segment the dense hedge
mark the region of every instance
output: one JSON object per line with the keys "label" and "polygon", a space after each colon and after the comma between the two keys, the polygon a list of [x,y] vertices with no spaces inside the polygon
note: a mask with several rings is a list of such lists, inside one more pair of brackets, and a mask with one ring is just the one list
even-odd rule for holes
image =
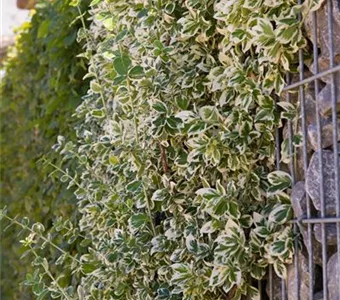
{"label": "dense hedge", "polygon": [[[169,299],[260,299],[255,281],[265,278],[268,265],[272,265],[279,276],[286,277],[286,264],[292,261],[294,237],[291,225],[287,222],[292,216],[289,196],[290,176],[282,171],[275,171],[275,132],[286,119],[297,121],[297,107],[285,102],[275,103],[275,96],[280,94],[284,85],[283,74],[288,71],[296,71],[297,52],[307,46],[302,31],[302,20],[311,9],[316,9],[320,3],[310,0],[299,6],[295,0],[189,0],[185,1],[161,0],[156,1],[92,0],[91,26],[78,31],[78,39],[86,44],[83,56],[90,62],[87,77],[91,79],[90,88],[75,113],[79,121],[76,127],[77,141],[59,136],[55,149],[61,153],[64,162],[77,162],[77,169],[64,169],[61,177],[75,193],[80,220],[75,224],[57,222],[51,232],[61,232],[71,244],[78,238],[81,249],[71,252],[60,248],[40,223],[20,225],[31,232],[23,242],[35,259],[33,263],[40,268],[28,277],[28,282],[34,286],[36,295],[50,295],[64,299]],[[40,252],[40,244],[47,244],[60,255],[58,262]],[[67,284],[59,282],[59,276],[71,272],[80,278]],[[283,162],[288,163],[290,158],[283,146]],[[71,1],[82,16],[80,1]],[[294,147],[299,147],[300,135],[296,133]],[[55,264],[61,265],[64,271],[55,268]],[[4,210],[2,216],[9,219]]]}
{"label": "dense hedge", "polygon": [[[71,116],[88,88],[88,82],[82,80],[86,70],[85,60],[75,57],[81,52],[81,47],[76,40],[77,32],[81,22],[74,19],[78,16],[78,10],[69,6],[69,0],[56,0],[52,2],[44,1],[37,5],[30,22],[25,22],[17,32],[17,38],[15,46],[10,50],[4,67],[6,74],[1,83],[1,106],[0,110],[1,126],[1,203],[6,205],[13,215],[26,216],[43,223],[48,229],[52,224],[53,219],[60,215],[74,220],[75,214],[72,210],[75,204],[73,193],[52,176],[48,177],[54,168],[45,166],[40,160],[44,155],[48,155],[51,162],[55,160],[56,155],[52,155],[51,148],[59,134],[74,137],[73,127],[76,122]],[[30,299],[28,289],[19,287],[20,282],[25,279],[25,273],[33,269],[28,260],[21,261],[20,257],[24,250],[20,245],[15,235],[16,228],[11,228],[5,233],[1,231],[1,283],[0,288],[3,299]],[[52,258],[55,254],[46,249],[46,255]],[[72,169],[72,162],[67,166]],[[86,8],[86,0],[82,5]]]}

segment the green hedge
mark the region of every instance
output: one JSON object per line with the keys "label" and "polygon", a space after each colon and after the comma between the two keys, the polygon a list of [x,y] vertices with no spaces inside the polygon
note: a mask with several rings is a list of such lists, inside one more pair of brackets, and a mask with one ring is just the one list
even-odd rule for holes
{"label": "green hedge", "polygon": [[[65,163],[77,163],[77,168],[58,170],[62,182],[67,181],[77,199],[77,210],[81,219],[72,223],[57,222],[50,230],[38,223],[31,224],[15,221],[3,210],[1,216],[29,231],[29,235],[22,241],[37,268],[35,274],[29,274],[26,282],[34,287],[36,295],[67,299],[203,299],[260,299],[256,281],[265,279],[268,266],[272,265],[278,277],[286,278],[286,265],[292,261],[295,236],[289,221],[292,217],[289,192],[291,181],[290,174],[275,170],[275,132],[287,120],[298,121],[298,107],[286,102],[274,103],[284,86],[284,73],[297,70],[298,49],[306,50],[307,44],[302,31],[302,19],[312,10],[318,8],[321,2],[310,0],[301,5],[294,0],[189,0],[185,1],[163,0],[152,1],[92,0],[90,12],[91,25],[86,29],[81,1],[73,0],[72,5],[78,8],[83,27],[78,31],[78,41],[85,43],[83,57],[90,62],[86,78],[91,79],[89,91],[74,113],[79,121],[75,128],[77,139],[59,137],[56,147]],[[59,247],[53,238],[48,238],[48,232],[59,232],[72,247],[77,239],[79,247],[74,251]],[[59,255],[58,261],[39,249],[46,243]],[[78,280],[59,282],[59,276],[71,272]],[[282,150],[283,163],[289,163],[290,159],[284,139]],[[296,132],[294,147],[300,147],[301,136]]]}
{"label": "green hedge", "polygon": [[[56,143],[57,136],[61,134],[70,138],[74,137],[73,128],[76,122],[71,116],[88,88],[88,82],[82,80],[87,68],[84,60],[76,57],[81,52],[81,47],[76,40],[78,28],[81,22],[74,19],[78,16],[78,9],[69,7],[69,0],[56,0],[52,2],[42,0],[37,5],[30,22],[25,22],[17,32],[17,38],[15,46],[10,50],[4,67],[6,74],[1,83],[1,106],[0,110],[1,126],[1,199],[2,205],[6,205],[13,215],[26,216],[43,223],[48,229],[57,216],[64,216],[73,220],[76,214],[73,210],[75,203],[75,198],[72,193],[50,174],[53,168],[47,167],[40,161],[44,155],[48,155],[52,162],[56,159],[51,150],[52,145]],[[24,260],[19,259],[23,250],[18,241],[14,229],[10,228],[7,232],[1,232],[1,284],[0,288],[3,299],[31,299],[27,288],[19,287],[20,282],[25,279],[25,274],[32,269],[29,262],[31,258]],[[46,255],[56,255],[46,250]],[[74,164],[68,163],[67,167],[72,168]],[[86,8],[86,0],[82,6]]]}

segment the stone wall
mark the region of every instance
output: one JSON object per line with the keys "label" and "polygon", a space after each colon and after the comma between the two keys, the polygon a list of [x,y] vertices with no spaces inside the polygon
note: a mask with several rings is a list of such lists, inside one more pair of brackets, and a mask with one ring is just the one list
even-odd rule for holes
{"label": "stone wall", "polygon": [[[303,219],[307,217],[307,209],[306,196],[310,199],[312,218],[321,217],[321,203],[320,190],[321,180],[320,176],[321,172],[319,162],[321,154],[323,164],[324,184],[324,196],[326,217],[336,217],[335,167],[340,170],[340,163],[336,166],[334,161],[333,140],[334,126],[332,122],[332,99],[331,76],[324,76],[320,82],[320,91],[315,94],[314,81],[305,88],[306,118],[308,144],[307,148],[309,165],[307,171],[303,172],[303,151],[297,150],[297,174],[298,181],[292,189],[292,204],[296,219]],[[300,223],[298,225],[303,243],[303,248],[297,252],[298,256],[300,299],[309,299],[309,286],[313,284],[315,293],[314,299],[325,300],[322,289],[322,269],[326,267],[322,260],[322,249],[321,224],[312,224],[312,239],[313,251],[309,248],[310,242],[308,236],[307,226]],[[324,71],[330,69],[330,46],[328,32],[328,16],[326,1],[317,13],[318,29],[317,40],[313,41],[312,15],[307,17],[305,23],[305,30],[311,43],[316,42],[319,49],[318,61],[319,71]],[[340,300],[337,277],[340,273],[340,268],[337,259],[336,223],[330,223],[325,226],[328,263],[327,261],[328,292],[329,296],[327,300]],[[340,63],[340,0],[331,0],[333,4],[334,50],[335,65]],[[288,300],[297,299],[294,276],[296,272],[292,264],[288,269],[287,289],[288,293]],[[338,111],[340,111],[340,72],[336,73],[335,80],[336,98],[338,105]],[[310,282],[308,260],[309,255],[313,256],[315,275],[313,283]],[[318,105],[321,126],[322,146],[318,147],[318,137],[316,111]],[[307,70],[305,76],[310,77],[314,72],[314,66],[315,62],[306,63]],[[275,289],[275,300],[281,299],[281,287],[278,279]],[[337,126],[339,134],[337,139],[340,149],[340,115],[339,113]],[[299,95],[292,95],[293,101],[300,101]]]}

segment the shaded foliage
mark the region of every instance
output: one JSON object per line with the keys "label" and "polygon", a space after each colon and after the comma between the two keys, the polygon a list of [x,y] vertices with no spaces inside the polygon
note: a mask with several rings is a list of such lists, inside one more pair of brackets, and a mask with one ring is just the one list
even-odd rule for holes
{"label": "shaded foliage", "polygon": [[[74,217],[73,209],[75,202],[74,194],[48,174],[54,169],[44,165],[40,160],[46,153],[53,160],[51,148],[55,142],[57,135],[62,134],[72,138],[74,134],[72,129],[76,121],[71,116],[79,103],[88,86],[87,82],[82,80],[86,70],[84,60],[76,57],[80,52],[81,47],[76,41],[76,35],[81,21],[75,20],[78,15],[78,10],[69,6],[69,0],[56,0],[54,1],[40,1],[37,5],[30,22],[25,22],[17,32],[17,39],[14,47],[10,51],[6,60],[4,68],[6,72],[1,84],[1,106],[0,110],[1,130],[1,202],[9,208],[14,215],[27,216],[43,223],[49,229],[56,215],[66,216],[73,221]],[[24,280],[25,273],[32,269],[28,259],[24,264],[20,257],[23,251],[15,235],[15,230],[10,228],[6,233],[1,232],[1,296],[5,299],[31,299],[26,288],[19,288],[19,283]],[[55,254],[46,249],[46,254],[52,258]],[[69,163],[67,167],[72,168],[73,163]],[[86,0],[82,6],[86,8]]]}

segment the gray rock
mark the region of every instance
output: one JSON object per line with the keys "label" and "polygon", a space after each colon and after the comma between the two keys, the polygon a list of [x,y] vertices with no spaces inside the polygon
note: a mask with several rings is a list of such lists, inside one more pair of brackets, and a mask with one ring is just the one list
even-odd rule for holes
{"label": "gray rock", "polygon": [[[326,242],[329,245],[336,245],[337,243],[337,231],[336,224],[332,223],[328,223],[330,224],[325,224]],[[314,227],[314,231],[315,239],[320,243],[322,243],[322,225],[320,224],[315,224]]]}
{"label": "gray rock", "polygon": [[[332,113],[332,88],[330,83],[329,83],[322,89],[318,95],[317,102],[318,107],[320,112],[323,116],[330,116]],[[337,76],[336,82],[335,83],[337,110],[338,111],[340,111],[340,76]]]}
{"label": "gray rock", "polygon": [[[326,3],[327,1],[321,7],[317,12],[317,24],[318,28],[317,37],[317,41],[313,41],[313,33],[312,16],[312,12],[308,15],[305,21],[305,28],[307,35],[311,41],[316,42],[321,50],[321,57],[329,57],[330,53],[330,48],[328,30],[328,12]],[[333,5],[333,29],[334,27],[333,33],[334,53],[336,57],[340,54],[340,4],[338,0],[331,0]]]}
{"label": "gray rock", "polygon": [[[300,96],[298,90],[292,90],[285,92],[281,93],[280,97],[280,101],[283,101],[288,102],[288,96],[289,98],[289,102],[295,104],[299,101]],[[314,82],[309,82],[311,83],[306,84],[306,94],[309,95],[314,95],[314,86],[315,86]],[[290,79],[289,84],[292,84],[300,81],[300,75],[296,73],[292,74]],[[303,78],[308,78],[314,75],[312,72],[307,69],[304,70]],[[320,90],[324,85],[323,83],[321,83]],[[307,102],[308,102],[306,98],[305,98]]]}
{"label": "gray rock", "polygon": [[[313,256],[313,263],[317,265],[322,266],[322,245],[320,244],[321,236],[321,232],[319,235],[319,224],[315,225],[314,230],[315,234],[312,233],[312,250],[311,252],[309,240],[308,229],[307,225],[303,225],[302,223],[298,223],[299,231],[302,237],[303,245],[304,243],[306,251],[305,253],[307,257],[312,254]],[[292,206],[294,213],[295,219],[305,219],[307,215],[307,207],[306,198],[305,183],[301,181],[296,183],[293,187],[291,195]],[[328,245],[334,245],[334,230],[328,237],[329,241]],[[326,249],[329,256],[333,254],[336,250],[336,247],[330,246]],[[316,215],[314,207],[311,205],[311,215],[314,216]],[[318,241],[316,237],[320,237]],[[313,230],[313,227],[310,229]]]}
{"label": "gray rock", "polygon": [[[292,190],[291,197],[292,205],[294,214],[297,219],[306,218],[307,214],[307,207],[306,198],[305,183],[301,181],[295,184]],[[322,265],[322,248],[320,244],[316,240],[312,234],[312,252],[309,243],[308,229],[307,225],[303,225],[302,223],[298,223],[299,230],[302,236],[303,242],[307,251],[307,255],[313,254],[313,262],[318,265]],[[311,209],[312,209],[311,213],[314,214],[314,210],[311,204]]]}
{"label": "gray rock", "polygon": [[[299,181],[305,180],[304,158],[304,151],[303,147],[296,147],[295,150],[296,163],[294,168],[296,180]],[[309,161],[312,154],[311,149],[311,147],[308,143],[307,146],[307,160]]]}
{"label": "gray rock", "polygon": [[[308,259],[303,255],[301,251],[297,252],[298,258],[298,272],[297,276],[299,277],[299,285],[300,286],[296,287],[295,274],[295,269],[294,264],[289,265],[287,271],[287,286],[288,300],[293,300],[298,299],[298,289],[299,291],[300,299],[309,299],[309,289],[311,284],[310,279],[310,275],[308,263]],[[314,287],[314,281],[313,284]]]}
{"label": "gray rock", "polygon": [[[298,277],[300,278],[299,287],[298,287],[301,300],[309,299],[310,275],[308,261],[307,257],[303,253],[302,251],[297,251],[299,267],[298,268]],[[287,269],[287,278],[284,283],[285,284],[286,296],[287,297],[283,299],[292,300],[297,299],[297,291],[295,283],[295,268],[294,264],[289,264],[291,265],[286,265]],[[271,300],[283,300],[282,291],[282,280],[274,272],[273,274],[272,282],[273,288],[273,292]],[[314,275],[313,286],[315,290],[320,290],[322,285],[322,270],[319,266],[314,266]],[[266,285],[266,292],[269,298],[270,296],[270,286],[268,281]]]}
{"label": "gray rock", "polygon": [[292,190],[291,197],[292,205],[295,217],[298,219],[302,218],[307,216],[306,199],[305,183],[301,181],[295,184]]}
{"label": "gray rock", "polygon": [[[316,103],[314,95],[310,92],[307,92],[305,98],[305,102],[306,120],[307,128],[308,146],[308,150],[312,149],[314,151],[318,150],[317,135],[317,126],[316,107]],[[325,117],[320,114],[320,123],[322,131],[322,148],[327,148],[333,144],[333,131],[332,120],[331,116]],[[338,136],[340,141],[340,123],[338,123],[339,132]],[[328,100],[322,102],[323,104],[328,103]]]}
{"label": "gray rock", "polygon": [[[319,56],[318,59],[318,68],[319,72],[325,71],[329,69],[330,68],[330,64],[329,57]],[[327,76],[322,76],[321,79],[323,81],[319,82],[322,84],[319,88],[320,88],[320,91],[323,87],[323,83],[323,82],[328,83],[330,83],[332,79],[331,75],[325,75]],[[336,55],[335,58],[335,65],[339,64],[340,62],[340,55]],[[314,63],[310,66],[311,70],[314,70]],[[335,73],[336,78],[334,79],[338,80],[339,76],[338,72],[336,75]]]}
{"label": "gray rock", "polygon": [[[319,266],[323,266],[322,255],[322,247],[320,243],[316,241],[316,240],[313,234],[311,234],[312,236],[312,251],[310,248],[309,243],[309,239],[308,230],[307,226],[299,225],[300,232],[302,236],[303,242],[305,246],[307,252],[307,256],[312,254],[313,256],[313,263]],[[328,251],[332,251],[329,253],[334,253],[333,249],[328,249]]]}
{"label": "gray rock", "polygon": [[329,296],[329,300],[339,300],[340,298],[340,290],[339,292],[340,287],[339,285],[338,276],[340,276],[340,265],[338,261],[338,257],[336,252],[333,256],[331,256],[328,262],[327,267],[328,290]]}
{"label": "gray rock", "polygon": [[314,300],[324,300],[323,293],[323,291],[321,291],[319,292],[315,294],[314,295]]}
{"label": "gray rock", "polygon": [[316,123],[316,106],[315,95],[311,93],[306,93],[305,98],[305,102],[306,120],[307,124],[311,124]]}
{"label": "gray rock", "polygon": [[[273,294],[271,299],[274,300],[281,300],[282,298],[282,280],[273,272],[272,284],[273,286]],[[266,292],[269,299],[270,297],[270,286],[269,282],[267,282],[266,287]]]}
{"label": "gray rock", "polygon": [[[334,171],[335,169],[333,152],[328,150],[321,150],[322,152],[323,169],[324,181],[324,195],[326,215],[333,216],[336,214],[336,197]],[[313,154],[307,171],[306,178],[306,183],[305,187],[308,194],[311,198],[316,209],[320,211],[321,210],[320,193],[320,186],[321,182],[320,178],[319,155],[319,150]],[[338,167],[340,170],[340,159],[339,161]]]}
{"label": "gray rock", "polygon": [[[310,294],[310,287],[312,286],[314,291],[319,291],[322,287],[322,268],[318,266],[313,265],[314,273],[314,277],[311,285],[310,278],[311,272],[310,270],[307,256],[304,255],[302,251],[297,251],[298,259],[298,273],[297,275],[299,279],[299,285],[298,287],[300,299],[303,300],[311,299]],[[295,268],[294,264],[288,265],[287,274],[287,288],[288,300],[293,300],[297,299],[297,289],[295,277]]]}
{"label": "gray rock", "polygon": [[[322,147],[323,149],[329,147],[333,145],[333,141],[334,127],[331,118],[326,119],[322,118],[320,123],[321,129],[322,143]],[[318,139],[317,122],[313,123],[315,124],[310,124],[307,129],[307,132],[309,144],[312,148],[315,151],[319,150],[318,143]],[[340,139],[340,125],[338,122],[338,142]]]}
{"label": "gray rock", "polygon": [[[317,12],[317,24],[318,28],[317,35],[317,41],[313,41],[313,35],[312,12],[305,18],[305,29],[308,37],[312,42],[316,42],[321,51],[321,52],[318,58],[318,62],[319,72],[327,70],[330,68],[330,63],[329,59],[330,55],[330,47],[328,29],[328,9],[325,1],[321,8]],[[340,2],[337,0],[331,0],[333,5],[333,34],[334,54],[335,64],[340,64]],[[331,82],[331,76],[330,75],[322,77],[323,81],[328,83],[326,87],[322,89],[318,97],[318,104],[321,112],[324,116],[331,114],[331,88],[329,83]],[[340,108],[340,76],[339,72],[336,76],[337,97],[338,111]],[[310,69],[314,74],[314,67],[315,61],[310,67]]]}

